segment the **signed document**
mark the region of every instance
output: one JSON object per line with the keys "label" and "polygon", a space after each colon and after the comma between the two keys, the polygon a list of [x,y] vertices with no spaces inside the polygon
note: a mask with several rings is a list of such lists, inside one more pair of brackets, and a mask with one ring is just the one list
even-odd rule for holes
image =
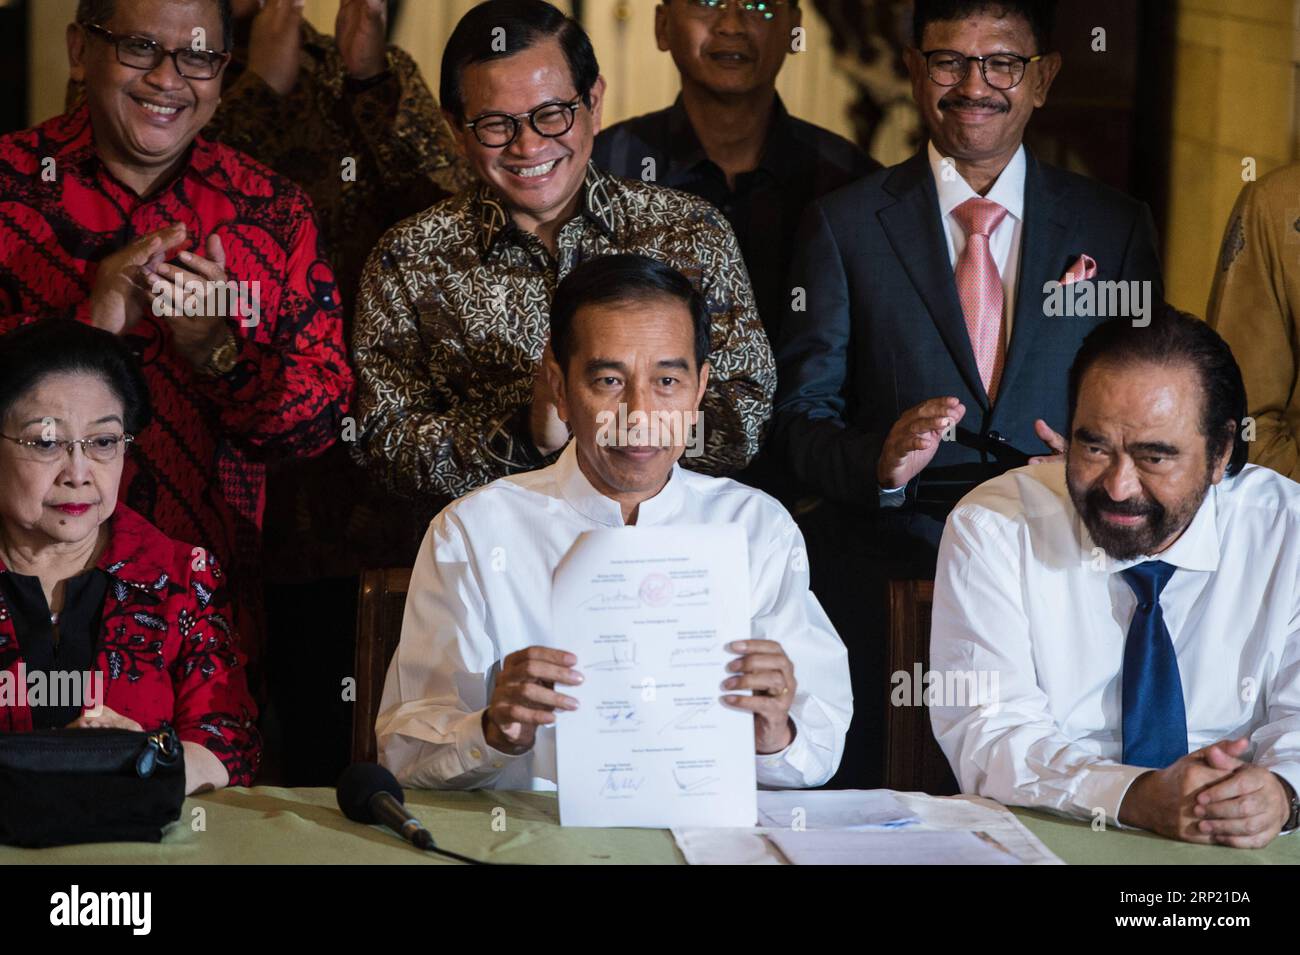
{"label": "signed document", "polygon": [[753,716],[721,704],[727,663],[736,656],[725,644],[751,636],[747,544],[742,528],[736,525],[605,528],[582,534],[556,570],[552,594],[553,646],[574,653],[585,682],[563,690],[580,701],[577,711],[558,711],[555,727],[561,825],[603,827],[754,826],[757,816]]}

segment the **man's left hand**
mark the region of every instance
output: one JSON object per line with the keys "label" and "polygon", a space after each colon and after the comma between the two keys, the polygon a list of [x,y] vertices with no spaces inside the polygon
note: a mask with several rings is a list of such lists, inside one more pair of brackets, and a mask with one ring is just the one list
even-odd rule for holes
{"label": "man's left hand", "polygon": [[1264,768],[1255,766],[1225,752],[1219,747],[1211,747],[1206,753],[1206,762],[1218,769],[1232,770],[1231,776],[1207,787],[1197,794],[1193,813],[1202,820],[1198,823],[1199,831],[1210,836],[1215,844],[1241,848],[1261,848],[1269,844],[1280,832],[1290,814],[1290,798],[1280,777]]}
{"label": "man's left hand", "polygon": [[753,696],[728,695],[721,697],[724,703],[735,708],[750,711],[754,714],[756,752],[760,754],[777,753],[790,745],[795,735],[794,724],[788,714],[797,690],[793,664],[779,643],[768,640],[743,640],[728,644],[726,649],[742,655],[728,664],[726,669],[735,674],[722,683],[724,690],[751,689]]}
{"label": "man's left hand", "polygon": [[[200,303],[190,303],[189,315],[186,306],[186,285],[197,281],[206,291],[213,283],[226,282],[225,257],[220,238],[212,233],[206,243],[207,258],[191,252],[181,252],[178,256],[181,266],[164,263],[149,271],[149,280],[166,285],[157,289],[163,300],[154,310],[171,326],[175,350],[196,369],[203,369],[213,352],[230,334],[225,315],[206,315],[209,296],[205,293]],[[175,284],[178,278],[182,287],[178,296]],[[223,301],[228,301],[228,296],[218,296]]]}
{"label": "man's left hand", "polygon": [[387,68],[386,38],[387,32],[387,0],[341,0],[335,27],[335,41],[348,73],[353,79],[363,81],[375,77]]}

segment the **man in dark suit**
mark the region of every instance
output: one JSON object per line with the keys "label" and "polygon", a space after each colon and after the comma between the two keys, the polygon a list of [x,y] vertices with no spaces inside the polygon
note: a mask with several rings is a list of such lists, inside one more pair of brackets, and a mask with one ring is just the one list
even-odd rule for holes
{"label": "man in dark suit", "polygon": [[857,756],[868,765],[845,765],[844,773],[877,772],[879,738],[870,721],[883,716],[885,579],[932,575],[944,519],[957,500],[976,485],[1039,454],[1065,450],[1066,372],[1084,335],[1103,320],[1123,316],[1140,323],[1162,293],[1153,225],[1145,205],[1090,180],[1043,164],[1023,149],[1022,134],[1033,111],[1044,103],[1061,60],[1049,50],[1051,3],[917,0],[914,18],[914,48],[906,51],[914,95],[930,135],[930,144],[910,160],[853,183],[811,205],[801,228],[791,280],[795,305],[784,321],[778,351],[779,384],[772,438],[800,479],[824,495],[823,505],[806,519],[814,586],[850,647],[859,707]]}

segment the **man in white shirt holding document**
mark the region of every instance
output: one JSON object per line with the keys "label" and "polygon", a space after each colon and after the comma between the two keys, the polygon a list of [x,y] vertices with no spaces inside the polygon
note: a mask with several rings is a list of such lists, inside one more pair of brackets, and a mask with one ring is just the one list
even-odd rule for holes
{"label": "man in white shirt holding document", "polygon": [[690,427],[708,383],[709,323],[703,300],[686,276],[647,257],[620,255],[594,259],[576,268],[558,287],[551,309],[551,345],[544,362],[562,416],[574,436],[555,464],[498,480],[455,501],[432,521],[413,569],[400,643],[389,668],[376,726],[380,760],[406,785],[430,788],[555,789],[554,726],[558,712],[575,709],[576,701],[562,690],[582,683],[583,660],[564,650],[564,633],[552,633],[551,592],[555,569],[583,532],[628,526],[739,525],[747,542],[750,588],[748,638],[728,646],[730,662],[716,674],[721,705],[752,713],[755,772],[760,787],[816,787],[830,778],[839,764],[852,708],[845,648],[809,588],[809,576],[802,534],[776,500],[741,484],[681,469],[676,460],[704,442]]}
{"label": "man in white shirt holding document", "polygon": [[1095,329],[1083,343],[1069,375],[1070,444],[1064,460],[1010,471],[967,494],[948,519],[938,560],[930,664],[946,683],[996,687],[987,699],[946,698],[930,708],[933,728],[965,792],[1198,843],[1260,848],[1300,819],[1300,485],[1270,470],[1246,464],[1246,397],[1239,369],[1223,339],[1201,321],[1164,305],[1146,325],[1119,319]]}

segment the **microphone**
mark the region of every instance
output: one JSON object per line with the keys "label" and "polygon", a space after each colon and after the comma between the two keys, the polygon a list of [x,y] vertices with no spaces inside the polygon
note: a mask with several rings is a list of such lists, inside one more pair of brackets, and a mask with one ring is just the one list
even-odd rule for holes
{"label": "microphone", "polygon": [[347,768],[340,778],[336,792],[339,808],[349,820],[365,824],[386,826],[418,848],[473,865],[489,864],[459,854],[438,848],[432,835],[403,805],[403,789],[389,771],[376,763],[355,763]]}

